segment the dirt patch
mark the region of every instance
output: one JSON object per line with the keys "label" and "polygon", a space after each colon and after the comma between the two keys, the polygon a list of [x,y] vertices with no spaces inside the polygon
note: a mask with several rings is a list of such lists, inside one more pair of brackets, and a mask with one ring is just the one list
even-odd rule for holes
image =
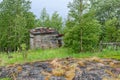
{"label": "dirt patch", "polygon": [[40,61],[29,63],[13,65],[10,65],[6,67],[0,67],[0,78],[10,77],[13,80],[120,80],[120,61],[115,60],[111,59],[100,59],[96,57],[92,57],[94,58],[77,59],[72,58],[56,59],[49,61],[42,62]]}

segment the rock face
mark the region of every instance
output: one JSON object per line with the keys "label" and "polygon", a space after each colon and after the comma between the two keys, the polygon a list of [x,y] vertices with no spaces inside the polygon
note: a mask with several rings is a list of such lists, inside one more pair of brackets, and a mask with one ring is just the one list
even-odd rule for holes
{"label": "rock face", "polygon": [[79,59],[69,58],[65,58],[63,59],[56,59],[49,61],[41,62],[39,61],[31,63],[19,64],[6,67],[0,67],[0,79],[8,77],[12,79],[13,80],[120,80],[120,61],[104,59],[94,58]]}

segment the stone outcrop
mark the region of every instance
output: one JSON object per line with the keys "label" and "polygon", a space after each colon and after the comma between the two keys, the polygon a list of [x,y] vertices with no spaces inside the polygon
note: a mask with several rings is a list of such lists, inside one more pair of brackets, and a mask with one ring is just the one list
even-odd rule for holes
{"label": "stone outcrop", "polygon": [[95,58],[78,59],[71,58],[57,59],[46,61],[41,62],[41,61],[34,62],[22,64],[11,65],[6,67],[0,67],[0,79],[7,77],[11,78],[13,80],[120,80],[120,61],[109,59],[102,59],[94,57]]}

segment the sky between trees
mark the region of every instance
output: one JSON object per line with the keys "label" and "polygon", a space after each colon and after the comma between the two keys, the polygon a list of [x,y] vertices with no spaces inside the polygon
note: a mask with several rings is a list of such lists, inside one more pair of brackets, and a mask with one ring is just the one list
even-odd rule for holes
{"label": "sky between trees", "polygon": [[68,11],[67,4],[73,0],[31,0],[32,2],[31,7],[31,11],[35,13],[34,14],[38,17],[40,16],[40,13],[43,8],[46,8],[47,11],[51,16],[53,12],[57,11],[60,15],[61,16],[64,18],[68,17],[67,16]]}

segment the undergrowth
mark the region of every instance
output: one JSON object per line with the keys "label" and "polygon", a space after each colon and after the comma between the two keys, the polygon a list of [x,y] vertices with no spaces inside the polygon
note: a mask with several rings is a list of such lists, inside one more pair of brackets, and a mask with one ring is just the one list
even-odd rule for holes
{"label": "undergrowth", "polygon": [[24,53],[20,52],[17,52],[9,53],[9,57],[8,54],[4,53],[1,53],[0,56],[0,66],[4,66],[10,64],[21,64],[26,62],[30,62],[39,61],[52,59],[57,58],[64,58],[68,57],[79,58],[87,58],[92,57],[96,56],[94,57],[107,58],[111,58],[115,59],[120,60],[120,50],[117,51],[113,50],[106,50],[108,49],[101,51],[103,52],[86,52],[78,53],[74,53],[72,49],[66,48],[60,48],[56,49],[49,49],[45,50],[41,49],[31,50],[26,51],[26,52],[28,55],[26,61],[24,58],[22,54]]}

